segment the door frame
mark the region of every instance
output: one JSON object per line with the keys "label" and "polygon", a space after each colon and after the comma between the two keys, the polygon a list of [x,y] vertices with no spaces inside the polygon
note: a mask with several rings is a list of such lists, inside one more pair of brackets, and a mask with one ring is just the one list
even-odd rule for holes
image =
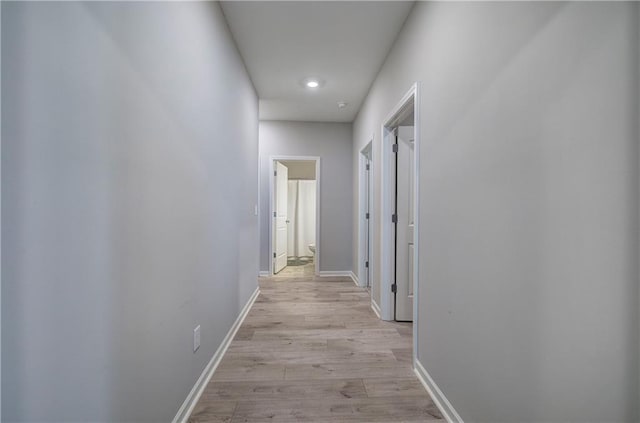
{"label": "door frame", "polygon": [[274,174],[276,161],[315,161],[316,199],[316,251],[314,256],[315,276],[319,276],[320,250],[320,156],[296,156],[274,155],[269,157],[269,235],[269,277],[274,275],[273,255],[274,251],[274,223],[273,214],[275,210],[275,181]]}
{"label": "door frame", "polygon": [[[371,283],[374,268],[373,263],[374,263],[372,249],[373,245],[371,241],[374,230],[374,221],[373,192],[373,178],[371,178],[372,167],[369,171],[369,192],[367,193],[367,188],[365,180],[366,176],[366,159],[365,154],[367,151],[370,157],[369,162],[373,168],[373,146],[375,134],[372,134],[369,142],[360,150],[359,157],[359,185],[358,220],[359,224],[358,233],[358,286],[365,288],[367,283],[362,279],[366,272],[365,261],[365,253],[368,249],[369,255],[369,280]],[[369,197],[369,231],[368,246],[365,234],[366,223],[364,201],[368,193]]]}
{"label": "door frame", "polygon": [[392,163],[393,158],[392,145],[395,141],[392,129],[397,126],[396,121],[402,111],[413,101],[414,123],[414,159],[415,173],[414,196],[414,250],[413,273],[414,294],[413,309],[413,326],[414,360],[417,355],[417,334],[419,315],[418,305],[420,297],[419,284],[419,257],[420,243],[419,234],[420,220],[419,216],[420,150],[420,85],[416,81],[396,105],[390,111],[381,126],[381,174],[382,178],[381,195],[382,204],[381,233],[381,259],[379,264],[380,274],[381,304],[381,319],[386,320],[394,320],[394,296],[391,291],[391,287],[394,276],[394,230],[391,218],[393,211],[394,189],[393,184],[395,176],[391,173],[393,168]]}

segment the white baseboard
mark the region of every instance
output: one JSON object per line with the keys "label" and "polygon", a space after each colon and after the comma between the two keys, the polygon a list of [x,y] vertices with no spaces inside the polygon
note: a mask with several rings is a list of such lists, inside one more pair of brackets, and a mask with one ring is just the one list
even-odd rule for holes
{"label": "white baseboard", "polygon": [[203,392],[218,366],[237,332],[258,296],[260,292],[258,286],[242,310],[217,350],[207,365],[198,379],[187,397],[178,411],[172,422],[175,423],[186,423]]}
{"label": "white baseboard", "polygon": [[428,373],[416,358],[414,361],[414,371],[418,378],[429,394],[434,402],[445,418],[448,423],[464,423],[462,419],[455,409],[435,383]]}
{"label": "white baseboard", "polygon": [[349,274],[350,278],[352,279],[356,286],[360,287],[359,279],[358,278],[352,270]]}
{"label": "white baseboard", "polygon": [[374,312],[379,319],[381,319],[381,310],[377,303],[372,298],[371,301],[371,307]]}
{"label": "white baseboard", "polygon": [[318,276],[323,277],[351,277],[351,271],[320,271],[318,272]]}
{"label": "white baseboard", "polygon": [[269,277],[269,271],[259,271],[259,277]]}

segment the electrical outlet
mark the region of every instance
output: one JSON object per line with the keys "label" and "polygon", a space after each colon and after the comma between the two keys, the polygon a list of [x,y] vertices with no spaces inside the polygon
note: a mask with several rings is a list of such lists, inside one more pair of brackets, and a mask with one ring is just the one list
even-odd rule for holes
{"label": "electrical outlet", "polygon": [[199,349],[200,345],[201,338],[200,333],[200,325],[198,325],[193,331],[193,351],[195,352]]}

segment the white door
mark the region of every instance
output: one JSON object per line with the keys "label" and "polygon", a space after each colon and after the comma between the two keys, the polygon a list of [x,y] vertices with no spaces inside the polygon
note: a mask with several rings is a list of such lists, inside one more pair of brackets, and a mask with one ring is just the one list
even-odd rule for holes
{"label": "white door", "polygon": [[275,162],[274,188],[275,202],[273,227],[274,231],[273,247],[274,251],[273,264],[274,273],[280,272],[287,264],[287,251],[288,233],[287,229],[288,195],[288,168],[279,162]]}
{"label": "white door", "polygon": [[399,321],[413,321],[413,296],[414,292],[413,281],[414,235],[414,194],[415,174],[413,126],[400,126],[398,130],[397,141],[398,145],[396,173],[397,177],[397,193],[396,212],[397,216],[396,235],[396,278],[395,319]]}
{"label": "white door", "polygon": [[369,154],[367,151],[365,168],[366,188],[365,212],[366,224],[366,233],[365,237],[366,249],[365,257],[366,287],[370,287],[371,274],[370,270],[371,268],[371,258],[370,260],[371,253],[370,249],[371,227],[371,188],[371,162]]}

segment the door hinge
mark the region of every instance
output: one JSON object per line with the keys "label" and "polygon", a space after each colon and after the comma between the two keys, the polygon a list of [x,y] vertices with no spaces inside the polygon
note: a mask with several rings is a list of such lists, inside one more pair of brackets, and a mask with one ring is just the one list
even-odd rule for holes
{"label": "door hinge", "polygon": [[393,143],[392,149],[393,153],[397,153],[398,151],[398,145],[396,142],[394,145]]}
{"label": "door hinge", "polygon": [[394,214],[392,216],[392,223],[397,223],[397,216],[398,215]]}
{"label": "door hinge", "polygon": [[277,176],[277,172],[278,171],[274,170],[274,176]]}
{"label": "door hinge", "polygon": [[366,164],[366,170],[370,170],[370,165],[368,164]]}
{"label": "door hinge", "polygon": [[396,285],[395,283],[391,285],[391,289],[392,293],[395,293],[393,294],[397,293],[397,283]]}
{"label": "door hinge", "polygon": [[368,268],[369,267],[369,263],[367,260],[365,263],[365,267]]}
{"label": "door hinge", "polygon": [[277,217],[277,213],[275,210],[273,213],[273,217]]}
{"label": "door hinge", "polygon": [[274,260],[276,258],[276,254],[274,251],[273,256]]}
{"label": "door hinge", "polygon": [[368,211],[365,215],[365,219],[369,219],[370,217],[370,215]]}

